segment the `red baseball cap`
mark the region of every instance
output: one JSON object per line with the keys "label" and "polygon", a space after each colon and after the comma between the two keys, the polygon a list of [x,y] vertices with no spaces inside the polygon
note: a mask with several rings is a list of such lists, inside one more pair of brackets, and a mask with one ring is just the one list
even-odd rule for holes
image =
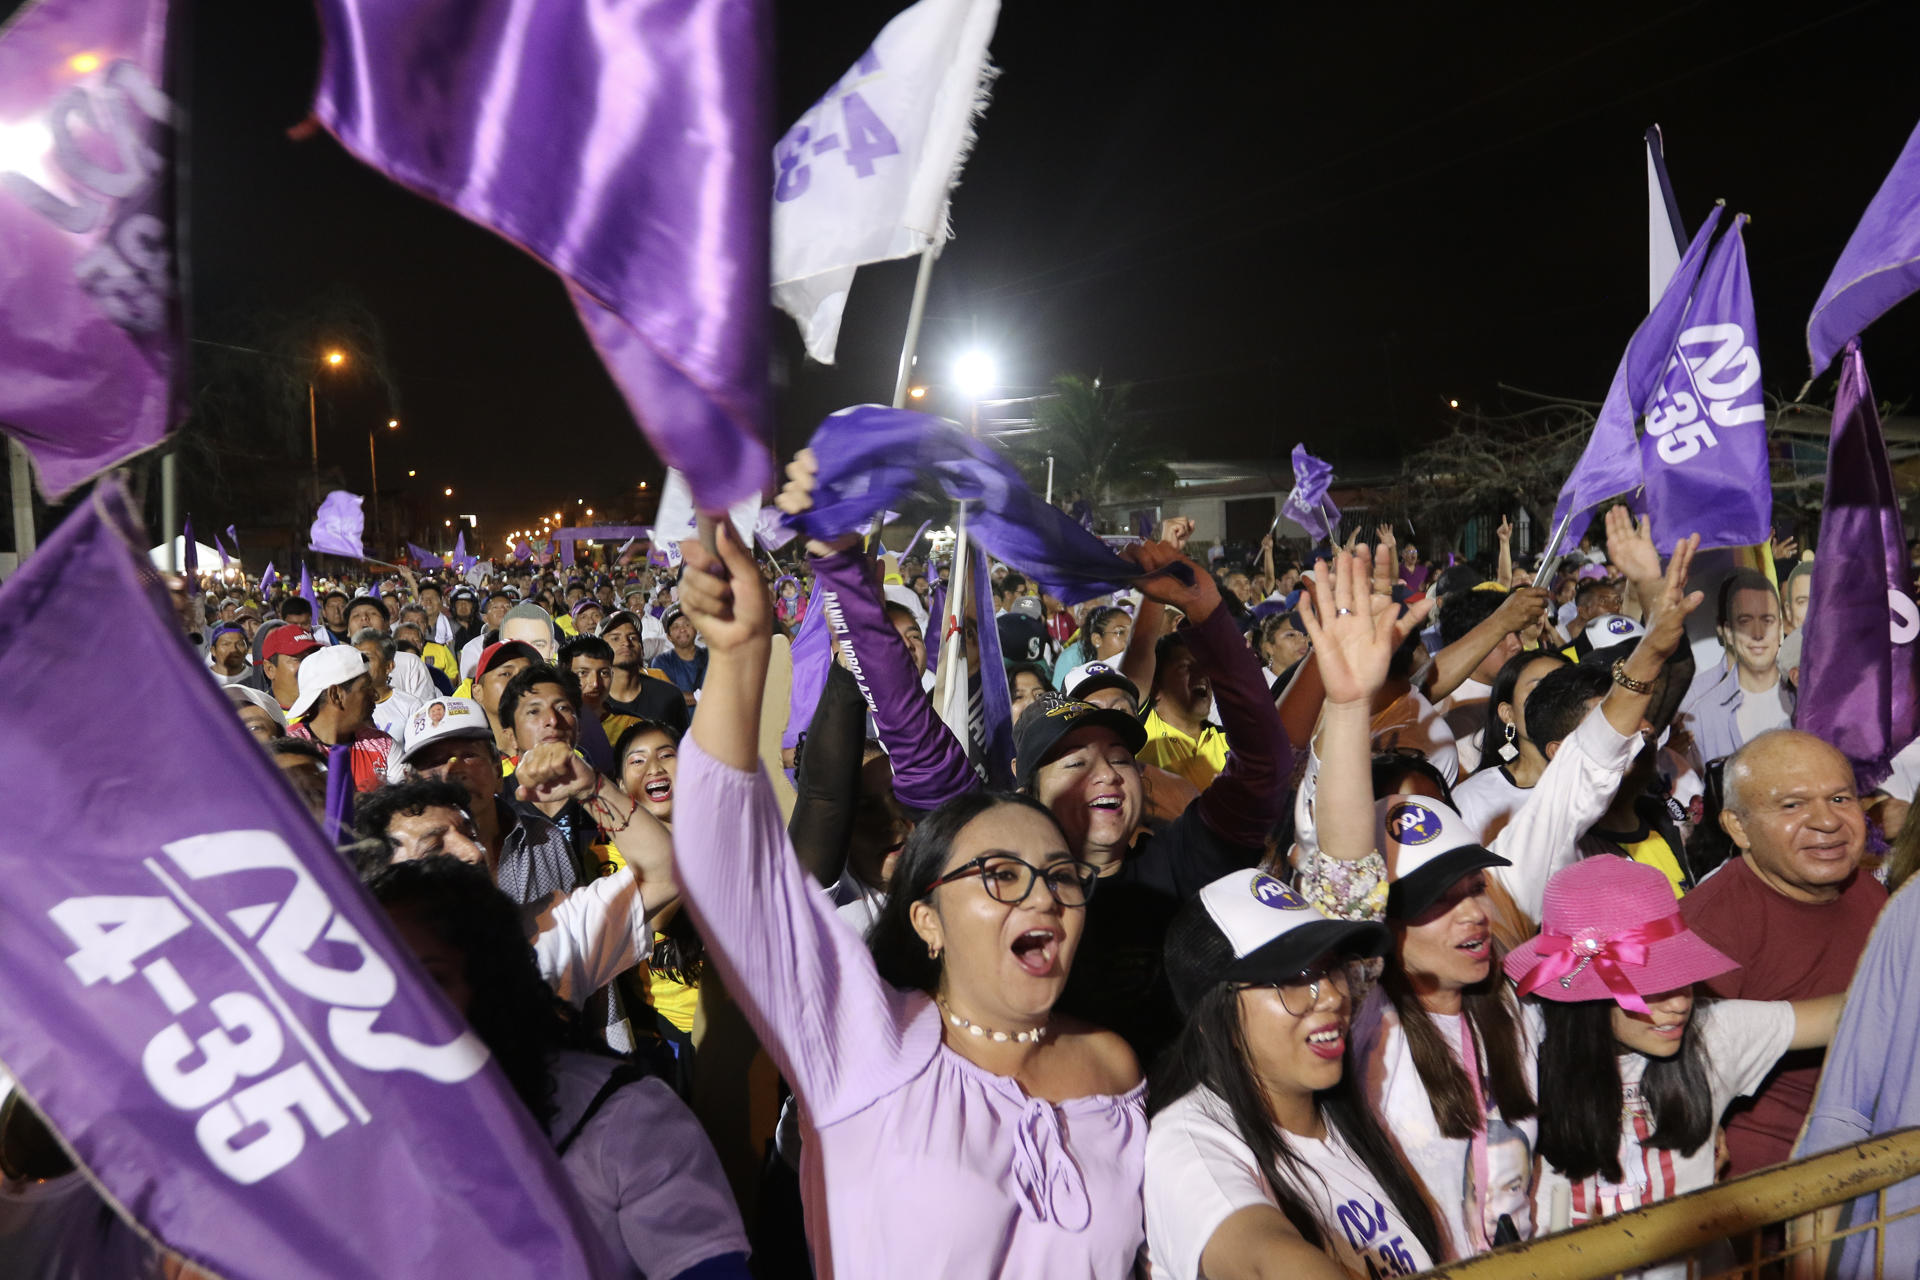
{"label": "red baseball cap", "polygon": [[273,629],[263,643],[261,652],[263,662],[282,656],[303,657],[323,647],[309,633],[297,626],[285,625]]}
{"label": "red baseball cap", "polygon": [[483,676],[498,662],[520,657],[539,665],[543,660],[538,652],[525,642],[517,641],[503,641],[487,646],[482,652],[476,664],[473,677],[476,681]]}

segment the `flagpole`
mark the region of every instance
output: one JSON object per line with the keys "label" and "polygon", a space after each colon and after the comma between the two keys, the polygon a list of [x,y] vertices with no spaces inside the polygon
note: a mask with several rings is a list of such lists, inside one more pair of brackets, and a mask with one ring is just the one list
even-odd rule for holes
{"label": "flagpole", "polygon": [[941,246],[932,242],[921,254],[914,287],[892,403],[894,409],[904,408],[917,352],[917,345],[922,323],[932,268]]}

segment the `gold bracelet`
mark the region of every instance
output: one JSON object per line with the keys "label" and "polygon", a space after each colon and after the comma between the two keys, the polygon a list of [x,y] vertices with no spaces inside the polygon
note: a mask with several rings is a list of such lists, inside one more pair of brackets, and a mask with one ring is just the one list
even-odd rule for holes
{"label": "gold bracelet", "polygon": [[1643,695],[1650,694],[1654,687],[1654,682],[1637,680],[1627,675],[1625,670],[1627,658],[1616,659],[1612,667],[1612,678],[1615,683],[1634,693]]}

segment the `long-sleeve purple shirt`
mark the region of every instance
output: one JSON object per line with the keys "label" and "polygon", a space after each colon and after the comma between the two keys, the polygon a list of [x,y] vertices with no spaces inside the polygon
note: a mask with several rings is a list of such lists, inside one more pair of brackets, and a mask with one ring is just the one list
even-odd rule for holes
{"label": "long-sleeve purple shirt", "polygon": [[803,1116],[802,1195],[816,1274],[822,1280],[887,1280],[934,1275],[948,1280],[1122,1278],[1130,1275],[1143,1242],[1144,1085],[1122,1096],[1096,1095],[1056,1104],[1028,1097],[1013,1079],[991,1074],[944,1046],[938,1007],[922,992],[897,990],[881,978],[868,952],[795,860],[767,779],[719,764],[690,737],[683,746],[679,779],[682,811],[703,816],[676,831],[676,872],[688,903],[729,988],[793,1089]]}

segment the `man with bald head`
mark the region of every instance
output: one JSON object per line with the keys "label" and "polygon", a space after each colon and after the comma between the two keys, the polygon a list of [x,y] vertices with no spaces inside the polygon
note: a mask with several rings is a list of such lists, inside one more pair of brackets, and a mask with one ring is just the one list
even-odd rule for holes
{"label": "man with bald head", "polygon": [[[1740,852],[1680,901],[1680,913],[1692,929],[1743,967],[1705,984],[1717,997],[1755,1000],[1798,1000],[1845,992],[1887,895],[1880,883],[1858,867],[1866,842],[1866,822],[1848,759],[1824,740],[1784,728],[1755,736],[1726,761],[1722,826]],[[1733,1177],[1787,1160],[1810,1106],[1824,1053],[1813,1050],[1786,1053],[1758,1093],[1733,1105],[1725,1128]]]}

